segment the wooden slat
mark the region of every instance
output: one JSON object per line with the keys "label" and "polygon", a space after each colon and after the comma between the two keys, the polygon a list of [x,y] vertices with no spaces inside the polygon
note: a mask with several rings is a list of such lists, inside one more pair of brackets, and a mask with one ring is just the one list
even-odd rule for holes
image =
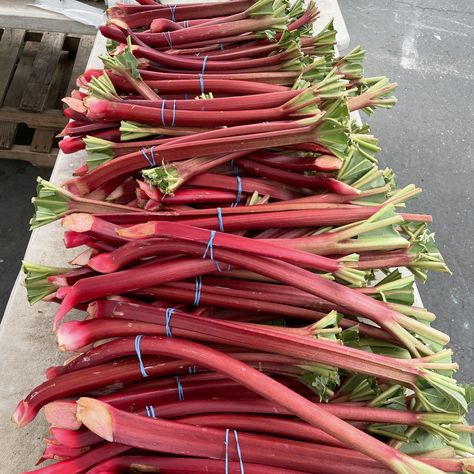
{"label": "wooden slat", "polygon": [[46,110],[40,114],[33,112],[25,112],[12,107],[4,107],[0,109],[0,121],[13,121],[19,123],[24,123],[31,128],[47,128],[55,130],[60,130],[67,124],[68,120],[63,115],[61,110]]}
{"label": "wooden slat", "polygon": [[77,51],[74,65],[69,82],[66,93],[67,97],[70,94],[71,90],[75,88],[76,84],[76,79],[79,75],[83,73],[86,67],[90,54],[94,41],[94,37],[87,35],[81,37]]}
{"label": "wooden slat", "polygon": [[25,30],[21,29],[4,29],[0,42],[0,105],[2,105],[12,76],[14,72],[17,59],[20,52],[25,34]]}
{"label": "wooden slat", "polygon": [[[38,48],[38,43],[26,42],[22,52],[17,66],[9,87],[4,102],[4,106],[14,107],[18,105],[23,94],[25,84],[28,80],[31,70]],[[13,144],[19,123],[11,121],[5,121],[0,123],[0,148],[5,149],[9,149]]]}
{"label": "wooden slat", "polygon": [[[75,34],[68,34],[65,38],[62,50],[68,51],[75,52],[78,47],[81,35]],[[25,38],[26,41],[39,42],[41,41],[44,32],[37,31],[33,31],[27,30]]]}
{"label": "wooden slat", "polygon": [[52,71],[54,71],[60,56],[65,36],[65,33],[55,33],[45,32],[40,44],[38,53],[35,59],[31,75],[26,87],[20,106],[22,110],[41,112],[43,111],[52,82]]}
{"label": "wooden slat", "polygon": [[54,166],[58,151],[57,148],[52,149],[50,153],[43,153],[35,152],[31,151],[29,146],[21,145],[15,145],[9,150],[0,150],[0,158],[7,159],[20,160],[29,161],[32,165],[40,167],[47,167],[49,168]]}
{"label": "wooden slat", "polygon": [[[45,105],[46,108],[51,109],[56,108],[61,94],[61,85],[63,82],[65,72],[68,60],[68,52],[62,52],[56,68],[54,72],[50,91],[47,99]],[[52,148],[56,132],[55,130],[41,128],[37,128],[33,136],[30,149],[35,152],[40,152],[45,153],[49,152]]]}

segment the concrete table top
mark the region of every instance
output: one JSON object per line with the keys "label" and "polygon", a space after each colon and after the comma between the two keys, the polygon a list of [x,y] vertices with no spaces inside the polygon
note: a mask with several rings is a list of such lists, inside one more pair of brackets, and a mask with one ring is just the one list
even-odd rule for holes
{"label": "concrete table top", "polygon": [[[44,372],[47,367],[62,363],[64,357],[55,350],[55,339],[51,329],[53,317],[56,308],[53,304],[38,303],[32,307],[27,302],[26,291],[22,285],[23,276],[19,274],[6,308],[0,330],[0,373],[2,378],[0,386],[0,445],[4,454],[0,457],[0,472],[7,474],[24,471],[32,470],[43,449],[43,439],[47,434],[47,425],[42,415],[25,428],[17,429],[10,420],[17,403],[35,386],[45,380]],[[62,230],[57,222],[33,231],[24,260],[55,266],[63,266],[77,251],[67,251],[62,244]],[[316,24],[323,27],[334,14],[336,28],[340,31],[338,42],[340,49],[347,47],[349,42],[349,36],[336,0],[320,0],[318,4],[322,13]],[[67,179],[84,158],[84,152],[66,156],[60,151],[51,178],[52,183],[60,183]],[[91,54],[88,67],[100,67],[97,57],[105,48],[104,38],[99,33]],[[0,2],[0,6],[4,3],[25,4],[29,2]],[[50,21],[58,21],[52,16]]]}

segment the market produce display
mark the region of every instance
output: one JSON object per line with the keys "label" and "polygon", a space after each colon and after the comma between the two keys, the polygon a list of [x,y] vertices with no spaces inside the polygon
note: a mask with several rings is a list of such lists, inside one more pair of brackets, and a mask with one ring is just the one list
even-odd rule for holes
{"label": "market produce display", "polygon": [[41,460],[58,460],[30,472],[47,473],[126,473],[130,472],[275,474],[412,473],[474,473],[474,450],[466,417],[474,389],[457,381],[448,336],[434,327],[435,314],[414,304],[414,278],[425,281],[430,271],[449,272],[428,227],[432,216],[410,213],[405,204],[422,191],[414,185],[398,187],[392,170],[377,167],[378,143],[367,125],[356,120],[350,112],[393,107],[395,86],[385,77],[364,77],[362,63],[365,52],[358,46],[343,57],[336,54],[333,24],[313,32],[319,8],[311,1],[239,0],[215,3],[164,5],[152,0],[140,0],[138,5],[119,4],[108,10],[108,22],[100,30],[108,40],[103,69],[86,70],[77,80],[78,89],[65,99],[68,122],[59,145],[67,155],[84,149],[88,160],[78,162],[72,178],[58,186],[39,178],[32,229],[60,220],[66,248],[78,248],[78,255],[61,269],[24,261],[25,283],[30,303],[46,300],[57,307],[52,325],[60,351],[71,353],[64,365],[47,368],[44,381],[21,400],[12,418],[21,427],[31,423],[42,410],[50,426]]}

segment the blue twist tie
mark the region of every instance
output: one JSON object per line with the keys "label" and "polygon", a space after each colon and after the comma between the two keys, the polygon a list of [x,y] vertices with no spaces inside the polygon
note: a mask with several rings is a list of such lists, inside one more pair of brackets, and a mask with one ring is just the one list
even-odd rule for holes
{"label": "blue twist tie", "polygon": [[171,33],[169,31],[165,31],[167,32],[164,32],[165,37],[170,48],[171,50],[173,47]]}
{"label": "blue twist tie", "polygon": [[162,103],[161,112],[162,125],[165,126],[166,126],[165,119],[165,105],[166,99],[163,99]]}
{"label": "blue twist tie", "polygon": [[146,406],[146,412],[148,417],[154,418],[156,419],[155,411],[154,410],[153,406]]}
{"label": "blue twist tie", "polygon": [[155,161],[154,152],[154,147],[152,147],[148,150],[150,150],[150,155],[152,156],[148,156],[148,155],[145,148],[141,148],[141,150],[140,150],[142,154],[147,161],[150,167],[155,167],[157,166]]}
{"label": "blue twist tie", "polygon": [[175,13],[177,5],[176,4],[174,5],[168,5],[169,8],[171,13],[171,20],[174,22],[176,22]]}
{"label": "blue twist tie", "polygon": [[199,275],[195,277],[195,296],[193,304],[194,306],[198,306],[200,301],[201,296],[202,284],[202,279],[200,275]]}
{"label": "blue twist tie", "polygon": [[[239,460],[240,468],[240,474],[244,474],[244,468],[241,450],[238,438],[238,435],[237,430],[233,430],[234,438],[236,442],[237,452]],[[228,454],[229,446],[229,435],[230,429],[226,429],[225,440],[225,445],[226,449],[225,456],[225,474],[229,474],[229,452]]]}
{"label": "blue twist tie", "polygon": [[146,372],[145,367],[142,360],[140,346],[140,342],[143,335],[137,335],[135,339],[135,348],[139,363],[141,374],[144,377],[148,377],[148,373]]}
{"label": "blue twist tie", "polygon": [[210,237],[204,253],[202,257],[203,258],[207,258],[207,253],[209,252],[210,259],[215,262],[216,269],[220,272],[222,271],[220,267],[218,262],[214,260],[213,249],[213,241],[217,232],[214,230],[212,230],[210,234]]}
{"label": "blue twist tie", "polygon": [[167,308],[166,311],[165,316],[166,332],[166,336],[171,338],[172,337],[171,324],[171,318],[175,308]]}
{"label": "blue twist tie", "polygon": [[173,113],[172,118],[171,127],[174,127],[176,116],[176,99],[174,99],[173,102]]}
{"label": "blue twist tie", "polygon": [[184,399],[184,393],[183,388],[180,381],[180,377],[178,376],[175,377],[178,391],[178,397],[180,401],[183,401]]}
{"label": "blue twist tie", "polygon": [[218,219],[219,229],[221,232],[225,232],[224,227],[222,212],[222,209],[219,207],[217,207],[217,215]]}

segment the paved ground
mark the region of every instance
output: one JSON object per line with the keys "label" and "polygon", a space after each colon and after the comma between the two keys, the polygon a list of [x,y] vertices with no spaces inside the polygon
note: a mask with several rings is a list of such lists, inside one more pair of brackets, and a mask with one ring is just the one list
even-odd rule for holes
{"label": "paved ground", "polygon": [[50,170],[42,170],[22,161],[0,160],[0,319],[17,275],[29,239],[28,222],[32,214],[31,197],[35,194],[36,178],[39,174],[45,178],[49,178]]}
{"label": "paved ground", "polygon": [[[449,1],[445,0],[403,1],[379,0],[339,0],[354,45],[361,43],[367,50],[366,70],[369,75],[387,75],[399,84],[397,95],[400,101],[393,111],[379,111],[370,121],[373,131],[380,139],[382,147],[381,161],[397,170],[400,184],[417,183],[425,189],[424,196],[410,206],[413,210],[433,214],[438,243],[454,275],[434,275],[426,285],[420,288],[425,304],[439,315],[438,327],[451,334],[464,380],[474,381],[474,368],[469,367],[474,354],[474,294],[470,293],[474,286],[474,258],[471,252],[474,248],[474,217],[472,210],[474,163],[472,156],[472,121],[474,101],[472,48],[474,44],[474,4],[469,0]],[[31,213],[30,197],[34,192],[36,175],[41,172],[25,163],[0,160],[0,317],[16,276],[28,240],[27,223]]]}
{"label": "paved ground", "polygon": [[424,188],[423,196],[409,206],[416,211],[433,214],[435,221],[431,228],[436,232],[437,242],[453,274],[452,278],[443,274],[433,276],[420,289],[425,305],[438,315],[437,327],[451,334],[463,380],[474,382],[474,368],[471,362],[474,356],[474,218],[473,207],[474,187],[472,183],[474,177],[473,142],[472,128],[474,109],[474,65],[472,58],[474,43],[474,3],[470,0],[451,1],[447,0],[364,0],[338,0],[351,36],[351,47],[360,44],[367,50],[366,69],[368,75],[386,75],[399,84],[396,94],[400,102],[391,112],[380,111],[369,119],[374,134],[379,137],[383,150],[380,154],[382,163],[394,168],[402,185],[414,182]]}

